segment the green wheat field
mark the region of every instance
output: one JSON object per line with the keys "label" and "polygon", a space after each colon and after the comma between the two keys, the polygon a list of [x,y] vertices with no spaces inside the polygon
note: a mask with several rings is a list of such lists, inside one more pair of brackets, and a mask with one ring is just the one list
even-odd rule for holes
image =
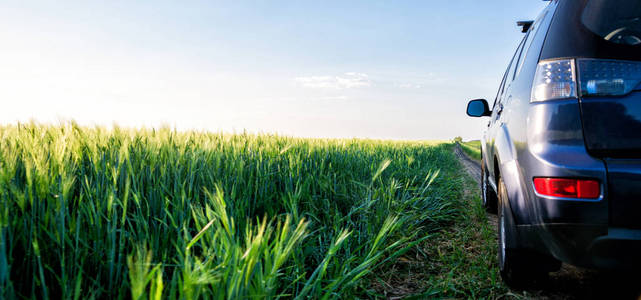
{"label": "green wheat field", "polygon": [[[379,298],[388,296],[399,274],[420,274],[421,278],[412,278],[417,295],[472,297],[502,292],[486,256],[494,253],[482,246],[494,237],[466,224],[464,211],[478,211],[462,200],[464,180],[450,143],[381,141],[350,139],[301,139],[274,135],[222,134],[168,129],[127,129],[77,126],[74,122],[57,125],[21,124],[0,126],[0,298],[127,299],[169,299]],[[469,255],[456,250],[470,238],[470,232],[481,236],[479,250]],[[403,268],[402,260],[419,261]]]}

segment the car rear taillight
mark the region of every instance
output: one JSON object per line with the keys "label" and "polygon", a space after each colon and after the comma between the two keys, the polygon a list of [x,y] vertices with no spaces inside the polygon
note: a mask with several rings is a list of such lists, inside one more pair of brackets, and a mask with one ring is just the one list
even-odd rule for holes
{"label": "car rear taillight", "polygon": [[540,101],[576,98],[576,81],[574,60],[570,59],[564,59],[566,60],[543,61],[538,64],[535,75],[532,92],[531,101],[536,102]]}
{"label": "car rear taillight", "polygon": [[[627,94],[636,89],[641,89],[641,62],[620,61],[614,60],[584,59],[570,59],[562,59],[562,60],[540,61],[537,67],[533,85],[531,102],[577,98],[577,92],[581,97],[602,96],[621,96]],[[577,81],[579,84],[577,89]]]}
{"label": "car rear taillight", "polygon": [[599,181],[595,180],[560,178],[534,178],[534,186],[537,193],[541,195],[565,198],[594,199],[599,198],[601,194]]}
{"label": "car rear taillight", "polygon": [[641,82],[641,63],[637,62],[609,60],[585,59],[577,59],[579,75],[580,87],[580,94],[582,97],[587,96],[621,96],[629,93],[637,87]]}

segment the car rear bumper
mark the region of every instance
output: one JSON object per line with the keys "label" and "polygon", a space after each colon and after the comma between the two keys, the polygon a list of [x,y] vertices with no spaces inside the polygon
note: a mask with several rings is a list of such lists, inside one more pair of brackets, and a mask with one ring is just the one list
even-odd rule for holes
{"label": "car rear bumper", "polygon": [[520,234],[537,236],[525,237],[532,241],[537,241],[544,244],[534,248],[544,249],[559,260],[576,266],[605,269],[632,269],[641,267],[641,229],[614,228],[601,225],[556,223],[554,224],[528,225],[517,225]]}

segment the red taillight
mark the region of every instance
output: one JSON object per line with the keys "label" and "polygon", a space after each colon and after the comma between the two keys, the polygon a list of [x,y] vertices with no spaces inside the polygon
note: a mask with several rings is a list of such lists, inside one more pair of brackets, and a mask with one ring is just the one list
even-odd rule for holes
{"label": "red taillight", "polygon": [[534,185],[536,192],[542,195],[567,198],[594,199],[600,197],[600,183],[596,180],[570,179],[562,178],[534,178]]}

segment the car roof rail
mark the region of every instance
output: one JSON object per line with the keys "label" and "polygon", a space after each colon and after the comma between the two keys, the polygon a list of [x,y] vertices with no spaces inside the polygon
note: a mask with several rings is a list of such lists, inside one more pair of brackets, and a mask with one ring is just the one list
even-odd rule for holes
{"label": "car roof rail", "polygon": [[527,32],[534,22],[533,20],[529,20],[525,21],[517,21],[517,26],[521,26],[522,27],[522,31],[523,33]]}

